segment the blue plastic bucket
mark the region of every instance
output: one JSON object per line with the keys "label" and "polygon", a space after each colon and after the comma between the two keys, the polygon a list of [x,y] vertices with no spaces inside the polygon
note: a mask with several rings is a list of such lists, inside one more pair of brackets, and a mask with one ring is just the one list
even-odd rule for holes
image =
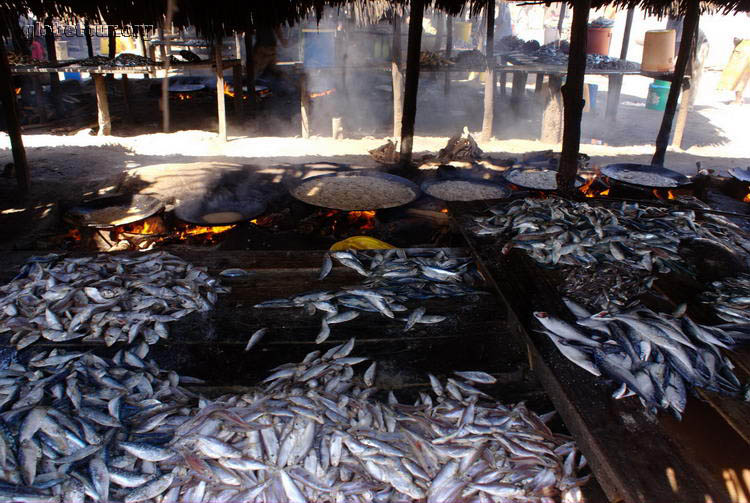
{"label": "blue plastic bucket", "polygon": [[671,84],[670,82],[658,80],[654,80],[654,82],[650,84],[646,100],[646,108],[652,110],[663,111],[665,110]]}

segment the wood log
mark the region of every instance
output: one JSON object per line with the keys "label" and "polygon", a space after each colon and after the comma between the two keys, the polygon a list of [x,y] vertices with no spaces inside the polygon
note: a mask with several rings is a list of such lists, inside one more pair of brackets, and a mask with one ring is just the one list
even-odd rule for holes
{"label": "wood log", "polygon": [[225,87],[225,80],[223,74],[222,42],[221,37],[217,35],[214,47],[215,57],[216,90],[217,94],[218,122],[218,133],[219,139],[223,142],[227,142],[227,125],[226,116],[225,95],[224,91]]}
{"label": "wood log", "polygon": [[487,25],[485,53],[486,63],[485,88],[484,91],[484,108],[482,130],[480,137],[480,141],[489,141],[492,135],[494,116],[495,80],[494,34],[494,24],[495,0],[488,0],[486,15],[488,20]]}
{"label": "wood log", "polygon": [[506,86],[507,88],[507,78],[508,72],[502,71],[499,72],[500,86],[500,92],[502,97],[505,97],[507,93]]}
{"label": "wood log", "polygon": [[103,74],[92,74],[92,78],[94,82],[97,104],[98,126],[99,124],[98,136],[107,136],[111,134],[111,121],[108,100],[106,83]]}
{"label": "wood log", "polygon": [[411,0],[408,41],[406,74],[403,111],[403,117],[401,130],[400,163],[405,167],[411,164],[413,146],[414,128],[416,115],[420,65],[419,61],[421,48],[422,26],[424,10],[424,0]]}
{"label": "wood log", "polygon": [[[446,36],[445,57],[449,59],[452,55],[453,43],[453,18],[450,14],[446,14]],[[450,72],[445,72],[444,81],[444,94],[447,96],[450,92]]]}
{"label": "wood log", "polygon": [[393,103],[393,137],[397,139],[401,137],[401,128],[403,117],[403,108],[404,82],[401,61],[401,16],[394,12],[393,25],[393,34],[391,52],[391,65],[392,81]]}
{"label": "wood log", "polygon": [[674,133],[672,137],[672,146],[680,149],[689,111],[691,107],[697,92],[697,83],[699,74],[702,70],[703,61],[698,61],[697,56],[699,33],[699,28],[697,22],[695,31],[693,34],[693,40],[688,67],[689,78],[683,82],[682,97],[680,101],[679,110],[677,114]]}
{"label": "wood log", "polygon": [[29,192],[30,186],[30,172],[22,139],[21,128],[17,112],[17,108],[16,97],[13,85],[10,67],[9,66],[5,45],[0,39],[0,97],[5,113],[6,127],[10,140],[17,181],[21,192],[25,194]]}
{"label": "wood log", "polygon": [[560,7],[560,11],[557,28],[559,37],[559,40],[562,40],[562,35],[563,25],[566,13],[566,9],[567,5],[565,2],[562,2]]}
{"label": "wood log", "polygon": [[627,56],[629,44],[633,21],[634,15],[634,8],[629,8],[627,14],[625,27],[624,29],[622,45],[620,55],[620,59],[625,60]]}
{"label": "wood log", "polygon": [[542,118],[541,139],[542,143],[557,144],[562,140],[563,118],[563,100],[561,92],[562,78],[561,74],[550,74],[547,86],[543,87],[543,94],[545,101],[545,105]]}
{"label": "wood log", "polygon": [[125,112],[127,117],[130,122],[134,121],[133,111],[130,103],[129,88],[129,80],[127,74],[122,74],[121,79],[121,83],[123,95],[123,100],[125,108]]}
{"label": "wood log", "polygon": [[[108,56],[111,61],[116,57],[116,31],[114,26],[108,24]],[[107,74],[107,80],[114,80],[114,74]]]}
{"label": "wood log", "polygon": [[541,72],[537,72],[536,76],[535,85],[535,94],[537,95],[541,94],[543,88],[545,73]]}
{"label": "wood log", "polygon": [[612,74],[608,76],[608,86],[606,106],[606,110],[605,114],[607,118],[612,119],[616,118],[619,105],[623,80],[623,75]]}
{"label": "wood log", "polygon": [[578,167],[578,158],[581,130],[581,122],[584,104],[582,99],[586,62],[586,54],[588,19],[591,4],[591,0],[576,0],[574,4],[567,77],[566,83],[562,88],[564,111],[563,144],[559,170],[557,177],[558,190],[563,193],[572,195],[575,191],[574,182]]}
{"label": "wood log", "polygon": [[683,37],[681,38],[679,51],[677,60],[672,78],[671,85],[660,129],[656,141],[656,149],[651,164],[655,166],[663,166],[669,141],[670,134],[684,77],[690,56],[694,38],[691,34],[696,32],[700,15],[700,7],[699,0],[689,0],[683,25]]}

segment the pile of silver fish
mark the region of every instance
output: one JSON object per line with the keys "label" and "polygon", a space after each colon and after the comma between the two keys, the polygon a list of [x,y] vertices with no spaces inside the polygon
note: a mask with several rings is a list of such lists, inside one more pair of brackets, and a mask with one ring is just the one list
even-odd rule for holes
{"label": "pile of silver fish", "polygon": [[164,251],[132,256],[105,254],[76,258],[51,255],[33,258],[22,267],[20,274],[9,283],[0,287],[0,332],[12,332],[11,341],[19,350],[43,338],[57,343],[79,339],[86,341],[102,341],[109,346],[120,340],[132,344],[139,338],[150,344],[168,336],[167,324],[195,311],[209,311],[217,299],[217,294],[229,292],[201,268],[195,267],[179,258]]}
{"label": "pile of silver fish", "polygon": [[353,250],[331,252],[325,255],[319,278],[323,280],[332,270],[334,259],[366,278],[361,284],[336,290],[326,290],[302,293],[291,297],[266,301],[253,306],[257,308],[303,308],[312,315],[319,311],[323,313],[321,329],[316,339],[317,344],[325,341],[330,334],[330,325],[349,321],[359,316],[360,312],[379,313],[388,318],[405,322],[405,331],[409,330],[416,324],[429,324],[443,322],[447,317],[440,315],[428,315],[422,306],[410,311],[403,303],[412,300],[423,300],[433,298],[448,298],[482,293],[472,287],[481,279],[471,257],[450,257],[442,250],[435,251],[413,252],[410,257],[403,249],[394,249],[383,252],[367,253]]}
{"label": "pile of silver fish", "polygon": [[701,294],[701,301],[711,305],[717,317],[729,323],[738,324],[750,324],[750,275],[740,273],[733,277],[726,277],[721,280],[712,282],[709,289]]}
{"label": "pile of silver fish", "polygon": [[696,324],[687,316],[678,317],[662,313],[656,313],[640,305],[615,313],[603,311],[594,315],[570,299],[564,299],[567,306],[577,319],[576,324],[570,323],[544,312],[537,312],[533,314],[543,327],[545,332],[563,355],[578,366],[596,376],[604,375],[621,385],[613,395],[617,399],[636,394],[648,410],[668,409],[679,419],[684,411],[688,390],[697,387],[737,397],[747,392],[733,372],[733,364],[722,354],[721,349],[731,349],[736,343],[723,329]]}
{"label": "pile of silver fish", "polygon": [[[750,244],[734,224],[719,216],[706,214],[702,221],[697,221],[693,210],[677,211],[624,202],[617,206],[606,207],[571,201],[555,197],[543,199],[521,199],[489,209],[492,215],[475,217],[474,234],[482,236],[497,236],[503,240],[502,253],[507,254],[514,248],[522,249],[537,262],[550,267],[573,266],[588,280],[595,281],[602,264],[614,264],[634,270],[633,278],[640,276],[640,281],[629,282],[631,287],[612,288],[610,298],[619,299],[619,305],[636,296],[653,281],[653,274],[672,271],[689,272],[678,252],[680,241],[687,238],[701,238],[743,253],[750,253]],[[603,305],[598,299],[588,299],[590,304]]]}
{"label": "pile of silver fish", "polygon": [[605,263],[593,268],[583,269],[579,267],[567,267],[564,278],[558,286],[558,290],[564,295],[580,303],[598,306],[609,311],[617,311],[628,305],[631,300],[650,290],[656,277],[641,270],[633,269],[623,264]]}
{"label": "pile of silver fish", "polygon": [[263,388],[240,395],[229,395],[201,404],[201,408],[177,429],[170,448],[180,453],[189,467],[191,480],[169,490],[166,501],[257,502],[401,502],[501,501],[548,502],[562,495],[564,501],[577,501],[587,477],[578,478],[576,472],[586,464],[570,438],[552,433],[543,422],[555,413],[540,418],[521,403],[514,406],[501,406],[475,387],[495,383],[494,377],[482,372],[458,372],[445,383],[430,375],[435,397],[422,393],[416,403],[400,404],[391,392],[386,404],[373,398],[377,367],[373,364],[360,376],[351,368],[367,359],[351,356],[354,339],[325,352],[311,352],[302,362],[282,365],[266,378]]}
{"label": "pile of silver fish", "polygon": [[143,342],[128,350],[122,350],[109,360],[88,353],[35,352],[27,364],[11,363],[0,372],[3,385],[0,394],[0,501],[47,503],[82,503],[87,497],[94,501],[121,501],[131,503],[152,498],[172,483],[175,475],[155,464],[175,454],[165,444],[172,440],[174,430],[184,422],[197,403],[197,397],[180,386],[198,381],[160,370],[151,360],[147,360],[148,346]]}

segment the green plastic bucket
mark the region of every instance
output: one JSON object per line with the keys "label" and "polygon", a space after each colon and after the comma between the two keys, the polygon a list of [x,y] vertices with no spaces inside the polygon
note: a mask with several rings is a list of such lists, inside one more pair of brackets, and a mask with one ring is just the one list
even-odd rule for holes
{"label": "green plastic bucket", "polygon": [[670,82],[658,80],[654,80],[654,82],[650,84],[646,100],[646,108],[654,110],[663,111],[665,110],[667,100],[671,84]]}

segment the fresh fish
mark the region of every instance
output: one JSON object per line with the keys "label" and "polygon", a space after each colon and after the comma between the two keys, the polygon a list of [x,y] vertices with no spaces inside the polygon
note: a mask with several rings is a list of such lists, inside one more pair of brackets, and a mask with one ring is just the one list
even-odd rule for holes
{"label": "fresh fish", "polygon": [[245,347],[244,351],[249,351],[253,347],[264,337],[268,330],[269,329],[264,327],[260,329],[253,333]]}
{"label": "fresh fish", "polygon": [[318,280],[322,280],[325,279],[331,271],[333,264],[330,255],[326,253],[323,258],[323,263],[321,267]]}
{"label": "fresh fish", "polygon": [[250,273],[243,269],[233,268],[222,270],[219,274],[220,276],[230,278],[237,278],[246,277],[250,275]]}

